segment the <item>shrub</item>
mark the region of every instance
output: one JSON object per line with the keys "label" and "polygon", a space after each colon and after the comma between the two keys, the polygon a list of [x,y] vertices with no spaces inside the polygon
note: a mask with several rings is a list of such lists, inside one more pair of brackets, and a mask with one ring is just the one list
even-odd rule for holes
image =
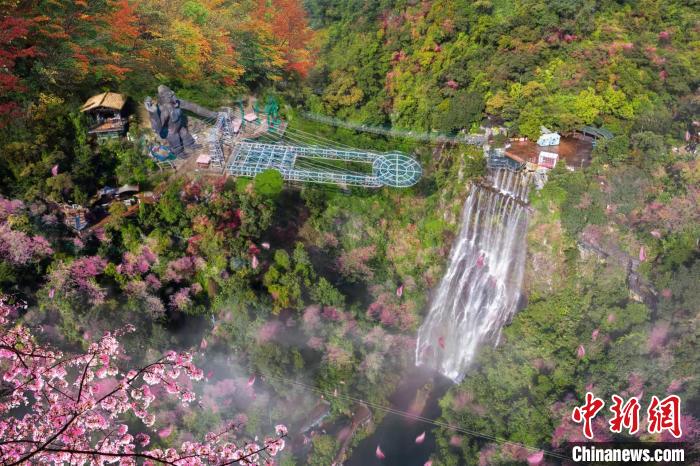
{"label": "shrub", "polygon": [[272,169],[268,169],[255,176],[254,183],[254,188],[256,193],[262,196],[270,198],[275,198],[279,195],[283,188],[283,179],[281,174],[278,170]]}

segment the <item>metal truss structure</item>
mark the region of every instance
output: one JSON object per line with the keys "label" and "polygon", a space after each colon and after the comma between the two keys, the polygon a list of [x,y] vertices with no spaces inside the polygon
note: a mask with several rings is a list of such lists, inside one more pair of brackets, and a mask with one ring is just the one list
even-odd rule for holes
{"label": "metal truss structure", "polygon": [[302,146],[262,143],[250,141],[241,141],[234,145],[226,169],[230,175],[252,177],[270,168],[279,171],[284,179],[289,181],[323,183],[369,187],[408,187],[417,183],[421,177],[422,171],[420,164],[414,159],[402,153],[377,153],[368,151],[336,149],[313,146]]}

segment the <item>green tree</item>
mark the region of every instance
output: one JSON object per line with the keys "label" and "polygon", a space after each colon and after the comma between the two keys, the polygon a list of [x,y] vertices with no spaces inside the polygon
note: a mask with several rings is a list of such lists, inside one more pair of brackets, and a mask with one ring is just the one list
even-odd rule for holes
{"label": "green tree", "polygon": [[648,131],[633,134],[631,138],[632,149],[632,153],[640,162],[644,167],[652,167],[667,159],[669,154],[663,136]]}
{"label": "green tree", "polygon": [[283,188],[284,181],[280,172],[275,169],[268,169],[256,175],[254,179],[254,188],[256,193],[267,198],[274,199],[280,194]]}
{"label": "green tree", "polygon": [[593,159],[599,163],[617,165],[628,159],[630,154],[630,139],[625,135],[619,135],[607,140],[608,139],[599,140],[593,151]]}
{"label": "green tree", "polygon": [[166,222],[172,224],[177,223],[182,217],[185,211],[185,206],[181,198],[182,182],[172,182],[166,189],[159,200],[158,205],[158,211],[162,219]]}
{"label": "green tree", "polygon": [[332,464],[335,458],[339,445],[333,436],[329,435],[318,435],[312,438],[312,452],[310,456],[309,465],[312,466],[326,466]]}
{"label": "green tree", "polygon": [[273,312],[277,313],[284,309],[291,308],[300,309],[303,305],[303,292],[307,294],[315,278],[315,273],[302,243],[297,243],[291,257],[286,251],[282,249],[275,251],[273,263],[264,275],[263,282],[273,299]]}
{"label": "green tree", "polygon": [[472,124],[481,119],[484,109],[484,101],[482,96],[475,92],[470,92],[462,90],[457,92],[454,96],[444,101],[437,107],[437,111],[434,115],[434,127],[440,131],[447,132],[454,132],[465,128],[469,129]]}

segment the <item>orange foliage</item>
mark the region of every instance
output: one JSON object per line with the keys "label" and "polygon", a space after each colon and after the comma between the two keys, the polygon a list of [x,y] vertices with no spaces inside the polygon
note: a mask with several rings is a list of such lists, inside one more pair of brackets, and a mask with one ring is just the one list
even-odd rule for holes
{"label": "orange foliage", "polygon": [[139,35],[138,18],[133,7],[131,5],[128,0],[117,0],[113,6],[113,10],[108,19],[107,24],[111,25],[111,36],[114,41],[120,44],[127,45],[133,45]]}
{"label": "orange foliage", "polygon": [[3,126],[7,119],[16,113],[17,105],[13,102],[5,102],[5,97],[8,93],[25,90],[21,80],[14,72],[16,60],[23,57],[31,57],[36,55],[36,48],[23,43],[32,24],[31,20],[27,20],[13,17],[6,17],[0,16],[0,126]]}
{"label": "orange foliage", "polygon": [[[309,48],[313,35],[301,0],[253,0],[249,2],[229,2],[225,0],[107,0],[100,2],[81,0],[48,0],[43,2],[9,2],[9,8],[0,10],[0,117],[11,108],[19,108],[19,103],[27,97],[21,97],[22,77],[15,69],[15,60],[21,57],[42,57],[42,64],[62,86],[77,89],[89,78],[97,78],[101,85],[124,81],[129,75],[162,76],[178,80],[203,81],[202,88],[235,88],[246,71],[240,60],[240,55],[250,56],[255,68],[255,77],[264,76],[269,79],[281,79],[284,70],[305,76],[314,64]],[[31,68],[31,60],[25,60],[23,69]],[[254,43],[248,51],[248,37]]]}
{"label": "orange foliage", "polygon": [[131,69],[126,67],[121,67],[116,65],[110,64],[106,64],[104,67],[105,71],[111,75],[113,75],[116,79],[121,80],[125,77],[127,73],[131,71]]}
{"label": "orange foliage", "polygon": [[313,65],[311,54],[308,48],[313,36],[313,32],[308,24],[308,18],[300,0],[258,0],[258,7],[255,14],[257,20],[268,28],[277,49],[286,63],[286,69],[298,72],[301,76],[305,76]]}

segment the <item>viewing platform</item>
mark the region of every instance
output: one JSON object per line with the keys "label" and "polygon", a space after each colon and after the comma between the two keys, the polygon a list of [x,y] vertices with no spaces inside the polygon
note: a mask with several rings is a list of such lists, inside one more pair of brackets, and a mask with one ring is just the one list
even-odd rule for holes
{"label": "viewing platform", "polygon": [[[278,170],[284,179],[289,181],[323,183],[369,187],[409,187],[418,182],[422,173],[420,165],[416,160],[406,155],[398,153],[380,154],[368,151],[333,149],[310,146],[296,146],[281,144],[273,144],[244,141],[235,144],[226,167],[227,172],[232,175],[252,177],[268,169]],[[351,168],[346,167],[345,162],[350,162]]]}

